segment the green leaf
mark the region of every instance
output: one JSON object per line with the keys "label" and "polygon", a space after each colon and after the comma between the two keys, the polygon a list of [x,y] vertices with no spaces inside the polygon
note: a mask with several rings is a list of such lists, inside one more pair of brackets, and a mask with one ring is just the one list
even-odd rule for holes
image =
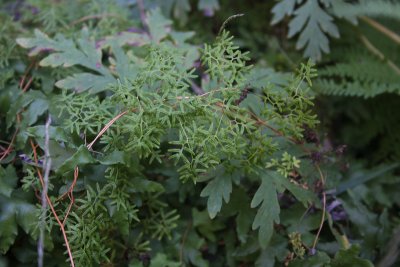
{"label": "green leaf", "polygon": [[352,245],[349,249],[345,250],[342,249],[337,252],[331,264],[332,267],[345,267],[349,266],[356,267],[372,267],[374,266],[370,261],[365,259],[359,258],[359,253],[360,249],[358,245]]}
{"label": "green leaf", "polygon": [[271,172],[267,172],[269,176],[273,177],[275,182],[278,187],[282,186],[292,193],[295,198],[303,203],[303,205],[307,207],[309,203],[315,201],[316,199],[314,194],[309,190],[307,190],[291,182],[285,177],[275,171]]}
{"label": "green leaf", "polygon": [[208,197],[207,204],[207,208],[211,219],[215,218],[216,214],[221,210],[222,204],[222,200],[223,198],[227,204],[230,199],[230,195],[232,191],[232,185],[231,176],[224,173],[216,177],[210,182],[207,185],[202,191],[200,195],[202,197]]}
{"label": "green leaf", "polygon": [[173,261],[168,259],[166,254],[158,253],[157,254],[151,261],[151,263],[150,267],[177,267],[181,266],[181,263],[179,262]]}
{"label": "green leaf", "polygon": [[36,212],[37,210],[35,206],[29,203],[25,202],[19,202],[15,207],[15,212],[17,221],[19,226],[21,226],[25,233],[29,234],[32,236],[34,236],[36,228],[36,223],[38,219]]}
{"label": "green leaf", "polygon": [[263,109],[264,110],[265,109],[265,105],[261,98],[258,96],[254,94],[248,94],[246,98],[240,103],[240,107],[247,108],[252,111],[255,115],[260,116]]}
{"label": "green leaf", "polygon": [[[66,135],[64,129],[60,127],[50,126],[49,127],[49,133],[50,139],[58,141],[67,142],[68,140]],[[28,135],[36,138],[44,139],[45,137],[45,126],[43,125],[37,125],[39,126],[35,126],[27,128],[26,133],[27,131]]]}
{"label": "green leaf", "polygon": [[[289,267],[301,267],[305,266],[310,267],[329,267],[330,259],[330,257],[324,252],[319,252],[319,250],[316,254],[305,259],[296,259],[290,262]],[[351,266],[353,265],[349,265],[347,266]]]}
{"label": "green leaf", "polygon": [[28,121],[28,125],[33,125],[38,119],[38,117],[45,113],[48,109],[49,105],[47,100],[41,99],[36,99],[30,104],[26,112],[25,113],[27,117]]}
{"label": "green leaf", "polygon": [[[15,121],[15,117],[17,113],[24,111],[24,115],[26,115],[28,119],[28,124],[31,125],[35,123],[38,117],[46,111],[48,107],[47,97],[40,91],[36,90],[30,90],[30,91],[20,94],[16,100],[10,108],[7,113],[7,127],[10,127]],[[45,107],[40,107],[42,103]],[[32,104],[34,105],[31,107],[27,107]],[[32,112],[34,114],[29,114]]]}
{"label": "green leaf", "polygon": [[124,156],[125,158],[125,152],[116,150],[109,154],[99,160],[100,163],[104,165],[125,164],[123,163],[126,163]]}
{"label": "green leaf", "polygon": [[157,8],[150,11],[147,18],[149,30],[152,38],[154,42],[158,43],[164,38],[168,35],[168,27],[172,25],[172,21],[168,19],[167,19],[162,15],[161,10],[160,8]]}
{"label": "green leaf", "polygon": [[[4,254],[8,251],[9,247],[13,244],[16,237],[18,233],[18,230],[15,217],[15,212],[12,205],[7,205],[7,203],[3,203],[1,206],[0,215],[0,252]],[[3,202],[4,200],[0,198]]]}
{"label": "green leaf", "polygon": [[14,168],[12,165],[8,165],[6,169],[4,169],[1,165],[0,168],[0,194],[6,196],[6,197],[10,197],[12,192],[16,186],[18,181],[18,178]]}
{"label": "green leaf", "polygon": [[111,76],[108,75],[104,76],[96,75],[89,73],[82,73],[78,74],[75,74],[64,79],[57,81],[55,85],[62,89],[71,89],[77,92],[81,92],[90,90],[91,95],[105,90],[109,87],[109,85],[115,82],[115,79]]}
{"label": "green leaf", "polygon": [[285,258],[288,254],[289,252],[287,248],[287,246],[288,240],[281,235],[273,235],[273,236],[270,243],[266,249],[261,250],[261,252],[255,263],[255,266],[258,267],[271,266],[275,266],[276,260],[277,259],[281,259]]}
{"label": "green leaf", "polygon": [[232,214],[237,214],[236,219],[236,227],[237,235],[239,239],[242,243],[246,242],[249,236],[248,232],[249,232],[253,221],[252,218],[254,218],[254,211],[251,209],[249,209],[250,203],[250,199],[246,191],[243,190],[243,188],[239,188],[234,190],[230,201],[226,208],[223,208],[227,211],[233,211]]}
{"label": "green leaf", "polygon": [[395,163],[391,164],[379,166],[378,166],[371,170],[359,170],[351,174],[350,178],[348,180],[344,181],[337,186],[336,193],[338,195],[344,192],[357,186],[365,183],[369,181],[378,177],[380,177],[398,167],[399,165],[398,163]]}
{"label": "green leaf", "polygon": [[132,180],[132,184],[134,184],[134,189],[133,187],[132,192],[151,192],[149,193],[163,192],[165,191],[164,187],[160,183],[139,177],[135,177],[130,180]]}
{"label": "green leaf", "polygon": [[90,93],[96,93],[107,89],[109,84],[115,82],[115,79],[108,69],[102,64],[102,54],[101,49],[96,48],[95,42],[89,39],[85,30],[82,31],[82,37],[77,40],[77,44],[71,40],[67,39],[61,34],[56,35],[55,39],[50,38],[39,30],[35,30],[35,38],[18,38],[17,43],[25,48],[33,48],[30,53],[31,56],[37,55],[40,51],[51,51],[50,55],[49,55],[39,62],[41,66],[60,67],[58,66],[69,67],[76,65],[84,67],[100,75],[87,72],[78,74],[75,74],[57,82],[56,85],[61,88],[66,89],[73,89],[76,91],[81,92],[90,89]]}
{"label": "green leaf", "polygon": [[27,196],[20,196],[17,194],[10,198],[0,195],[0,252],[3,253],[7,252],[9,248],[13,243],[18,233],[18,225],[22,227],[24,231],[34,237],[34,232],[37,219],[36,214],[36,207],[23,199]]}
{"label": "green leaf", "polygon": [[71,157],[66,160],[65,161],[57,170],[58,173],[64,173],[69,171],[73,171],[76,166],[81,166],[87,164],[96,163],[95,159],[92,156],[86,146],[82,145],[78,149]]}
{"label": "green leaf", "polygon": [[193,226],[201,235],[205,237],[212,242],[216,242],[217,241],[217,237],[215,233],[216,232],[224,228],[225,226],[219,221],[218,220],[212,221],[205,210],[203,211],[199,211],[195,208],[192,209]]}
{"label": "green leaf", "polygon": [[274,222],[279,223],[280,220],[279,215],[280,211],[280,207],[278,201],[276,189],[273,177],[269,177],[264,174],[261,177],[261,184],[254,196],[251,203],[251,208],[255,208],[261,204],[258,210],[255,218],[253,222],[252,229],[254,230],[259,228],[259,240],[261,247],[266,248],[273,234],[273,230]]}

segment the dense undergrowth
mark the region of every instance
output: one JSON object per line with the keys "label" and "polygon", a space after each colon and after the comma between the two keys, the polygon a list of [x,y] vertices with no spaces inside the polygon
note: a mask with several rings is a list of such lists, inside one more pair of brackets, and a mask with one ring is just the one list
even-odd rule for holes
{"label": "dense undergrowth", "polygon": [[398,162],[400,155],[399,138],[400,44],[397,24],[400,18],[399,4],[391,1],[291,0],[274,1],[182,0],[120,1],[92,0],[62,1],[20,0],[0,4],[0,266],[371,266],[396,266],[399,249],[399,201],[396,197],[399,187]]}

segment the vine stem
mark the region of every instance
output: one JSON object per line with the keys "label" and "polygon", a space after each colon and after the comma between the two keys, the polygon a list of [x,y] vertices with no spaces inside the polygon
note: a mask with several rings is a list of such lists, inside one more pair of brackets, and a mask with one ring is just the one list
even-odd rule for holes
{"label": "vine stem", "polygon": [[4,159],[13,149],[12,147],[15,139],[16,137],[17,132],[18,134],[18,128],[14,133],[10,142],[7,148],[1,153],[4,154],[0,157],[0,161]]}
{"label": "vine stem", "polygon": [[387,59],[385,55],[377,48],[363,35],[360,36],[361,40],[368,50],[378,57],[379,57],[380,60],[385,61],[389,66],[391,68],[399,75],[400,75],[400,69],[394,62],[389,59]]}
{"label": "vine stem", "polygon": [[[70,261],[71,265],[71,267],[75,267],[75,265],[72,253],[69,244],[68,238],[65,229],[64,224],[61,222],[52,202],[47,193],[46,192],[45,197],[50,208],[59,226],[63,236],[64,242],[66,246]],[[34,155],[34,159],[36,164],[38,167],[38,158],[36,148],[32,140],[30,140],[31,145]],[[41,172],[39,168],[37,167],[36,168],[42,188],[44,188],[44,180]]]}
{"label": "vine stem", "polygon": [[124,111],[119,114],[107,123],[91,143],[87,145],[87,147],[90,151],[92,148],[92,147],[97,140],[106,132],[111,125],[121,117],[125,115],[125,114],[129,112],[127,109],[126,111]]}
{"label": "vine stem", "polygon": [[[87,145],[88,150],[91,150],[96,141],[110,128],[112,124],[127,113],[130,112],[127,110],[122,112],[109,121],[102,129],[91,143]],[[74,199],[73,194],[73,190],[76,184],[77,180],[79,176],[79,169],[77,165],[74,170],[74,179],[71,185],[67,191],[56,200],[62,200],[66,196],[68,195],[72,202]],[[68,215],[71,207],[69,207],[67,211],[67,215]],[[64,222],[65,224],[65,220],[64,218]]]}
{"label": "vine stem", "polygon": [[394,32],[384,26],[376,21],[368,17],[364,16],[360,16],[359,18],[368,24],[372,27],[379,31],[386,36],[391,39],[398,44],[400,44],[400,36],[398,35]]}
{"label": "vine stem", "polygon": [[[43,189],[42,194],[42,199],[46,200],[41,202],[44,208],[45,204],[42,203],[46,201],[50,208],[61,230],[67,250],[71,264],[71,267],[75,267],[73,256],[70,247],[67,235],[65,229],[65,224],[74,203],[73,191],[79,176],[79,168],[77,165],[74,170],[74,179],[72,183],[67,192],[58,198],[57,201],[61,200],[68,195],[70,199],[70,203],[69,204],[65,215],[63,221],[61,221],[55,209],[53,204],[48,195],[47,190],[48,176],[50,171],[50,167],[48,166],[51,161],[48,160],[49,156],[48,145],[45,145],[45,150],[46,160],[47,164],[45,164],[45,178],[38,167],[36,167],[39,178],[41,184]],[[128,110],[119,114],[107,123],[91,143],[87,145],[87,149],[91,150],[94,144],[109,128],[116,121],[128,112]],[[34,159],[37,166],[38,164],[37,148],[31,139],[31,145],[34,155]],[[39,266],[43,266],[40,262],[41,261],[39,258]],[[48,128],[49,120],[46,125]]]}
{"label": "vine stem", "polygon": [[[323,210],[320,225],[316,236],[313,243],[312,249],[315,249],[316,246],[319,238],[319,236],[323,227],[325,219],[326,205],[326,195],[325,191],[322,192],[323,200]],[[323,187],[324,187],[325,183],[325,179],[320,168],[318,164],[315,165],[319,173]]]}
{"label": "vine stem", "polygon": [[44,244],[45,220],[47,212],[47,207],[46,196],[48,192],[49,177],[51,166],[51,160],[49,148],[49,128],[51,123],[51,119],[50,115],[49,115],[45,125],[45,146],[44,144],[45,160],[43,165],[44,167],[44,176],[43,180],[41,198],[42,212],[42,216],[40,224],[40,234],[38,244],[38,267],[43,267]]}

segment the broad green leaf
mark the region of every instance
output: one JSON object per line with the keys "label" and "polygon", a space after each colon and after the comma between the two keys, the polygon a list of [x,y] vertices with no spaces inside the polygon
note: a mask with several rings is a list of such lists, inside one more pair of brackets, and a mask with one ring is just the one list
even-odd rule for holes
{"label": "broad green leaf", "polygon": [[130,190],[133,192],[147,192],[152,193],[159,192],[163,192],[165,191],[164,187],[160,183],[139,177],[135,177],[131,179],[132,183],[135,186]]}
{"label": "broad green leaf", "polygon": [[100,163],[104,165],[125,164],[125,152],[116,150],[109,154],[99,160]]}
{"label": "broad green leaf", "polygon": [[34,235],[34,231],[36,224],[37,219],[36,214],[36,208],[33,204],[28,203],[24,200],[24,196],[20,196],[17,194],[10,198],[0,195],[0,252],[5,253],[13,243],[18,233],[18,226],[21,226],[27,234]]}
{"label": "broad green leaf", "polygon": [[260,115],[263,109],[264,111],[265,106],[264,102],[262,100],[259,96],[257,96],[254,94],[248,94],[247,96],[240,104],[241,107],[247,108],[255,114],[255,115],[260,116]]}
{"label": "broad green leaf", "polygon": [[109,36],[104,39],[97,42],[97,47],[104,49],[109,47],[112,46],[117,46],[121,47],[125,45],[131,45],[140,46],[152,43],[147,33],[139,33],[123,31],[117,35]]}
{"label": "broad green leaf", "polygon": [[[290,262],[289,267],[301,267],[305,266],[310,267],[330,267],[330,258],[325,252],[321,252],[319,250],[316,254],[305,259],[296,259]],[[353,265],[348,265],[349,267]]]}
{"label": "broad green leaf", "polygon": [[[16,221],[15,216],[15,212],[12,205],[6,204],[8,203],[3,203],[0,207],[1,207],[0,212],[0,252],[2,253],[6,253],[11,245],[13,244],[16,237],[18,233],[18,230]],[[5,201],[4,199],[0,198],[0,200]]]}
{"label": "broad green leaf", "polygon": [[77,65],[88,69],[97,74],[86,72],[78,74],[75,74],[57,82],[56,85],[61,88],[66,89],[72,89],[79,92],[90,89],[90,92],[94,93],[102,91],[107,89],[109,84],[115,82],[115,79],[108,69],[102,64],[102,50],[97,48],[94,41],[89,39],[85,30],[82,31],[81,38],[78,39],[76,43],[74,41],[67,39],[61,34],[56,35],[55,39],[50,38],[39,30],[35,30],[35,38],[20,38],[16,40],[18,44],[25,48],[32,48],[30,55],[33,56],[42,51],[50,51],[50,55],[44,58],[40,63],[41,66],[59,67],[69,67]]}
{"label": "broad green leaf", "polygon": [[349,266],[356,267],[372,267],[374,266],[369,260],[363,259],[358,256],[359,254],[360,249],[358,245],[352,245],[349,249],[345,250],[341,249],[335,256],[331,263],[331,267],[345,267]]}
{"label": "broad green leaf", "polygon": [[223,214],[228,216],[232,216],[236,215],[236,230],[238,238],[241,243],[245,243],[250,235],[249,233],[253,220],[255,213],[255,211],[249,208],[251,200],[246,192],[243,188],[239,187],[239,188],[234,189],[232,193],[230,202],[224,207]]}
{"label": "broad green leaf", "polygon": [[288,179],[277,172],[273,171],[274,172],[268,172],[268,176],[269,176],[273,177],[275,182],[278,187],[282,186],[292,193],[295,198],[303,203],[303,205],[307,207],[309,203],[315,201],[316,199],[314,194],[309,190],[307,190],[289,181]]}
{"label": "broad green leaf", "polygon": [[75,74],[64,79],[57,81],[55,85],[60,88],[65,89],[70,89],[76,91],[77,93],[89,90],[93,94],[106,90],[109,86],[109,85],[114,83],[115,79],[111,76],[107,75],[104,76],[96,75],[89,73],[81,73]]}
{"label": "broad green leaf", "polygon": [[357,232],[363,237],[361,244],[363,247],[364,255],[371,257],[374,255],[373,250],[377,245],[377,239],[381,232],[381,224],[380,226],[378,215],[369,210],[360,198],[360,196],[349,190],[348,192],[349,198],[340,199],[345,210],[351,222],[355,226],[353,230]]}
{"label": "broad green leaf", "polygon": [[35,234],[36,226],[36,222],[38,221],[38,217],[36,212],[37,210],[35,206],[29,203],[22,201],[15,205],[15,213],[18,224],[25,232],[25,233],[29,234],[32,236],[36,235]]}
{"label": "broad green leaf", "polygon": [[238,237],[241,242],[246,242],[248,235],[248,233],[251,227],[252,223],[252,219],[254,215],[253,210],[252,210],[248,208],[249,206],[250,200],[247,194],[242,190],[240,190],[238,195],[233,196],[231,202],[237,203],[235,204],[237,205],[233,204],[234,208],[236,207],[238,214],[236,218],[236,228]]}
{"label": "broad green leaf", "polygon": [[[31,125],[35,123],[37,119],[37,117],[47,110],[48,106],[47,98],[41,91],[35,90],[31,90],[20,94],[16,100],[10,108],[7,113],[7,127],[10,127],[15,121],[15,116],[20,112],[24,112],[28,119],[28,124]],[[45,107],[40,107],[42,103]],[[32,104],[34,105],[31,107],[27,107]],[[33,114],[29,113],[33,112]]]}
{"label": "broad green leaf", "polygon": [[192,209],[193,227],[196,228],[199,233],[210,241],[212,242],[216,242],[217,240],[217,236],[215,232],[219,231],[225,227],[220,221],[216,220],[212,221],[208,215],[206,210],[202,211],[199,211],[195,208]]}
{"label": "broad green leaf", "polygon": [[357,186],[365,183],[373,179],[380,177],[385,174],[393,170],[399,166],[398,162],[391,164],[379,166],[378,166],[371,170],[363,170],[352,173],[348,180],[344,181],[337,186],[336,193],[338,195],[344,192]]}
{"label": "broad green leaf", "polygon": [[251,203],[251,208],[255,208],[261,204],[258,210],[252,226],[252,230],[259,229],[259,240],[261,247],[266,248],[270,240],[273,233],[274,222],[279,223],[280,220],[279,215],[280,211],[280,207],[278,201],[276,189],[273,177],[269,177],[264,174],[261,177],[261,184],[254,196]]}
{"label": "broad green leaf", "polygon": [[288,240],[280,235],[276,234],[278,235],[273,235],[273,236],[270,243],[266,249],[261,250],[261,252],[255,263],[255,266],[258,267],[271,266],[275,266],[276,259],[281,259],[285,258],[288,254],[289,252],[287,246]]}
{"label": "broad green leaf", "polygon": [[[49,126],[49,133],[50,139],[52,139],[58,141],[67,142],[68,140],[65,131],[60,127],[53,126]],[[35,126],[27,128],[26,133],[27,131],[28,135],[36,138],[44,139],[45,137],[45,126],[43,125],[37,125],[39,126]]]}
{"label": "broad green leaf", "polygon": [[177,262],[167,258],[167,255],[160,253],[158,253],[151,261],[150,267],[180,267],[182,263],[178,262]]}
{"label": "broad green leaf", "polygon": [[[196,231],[193,230],[188,232],[186,241],[184,245],[183,254],[183,258],[185,262],[190,262],[192,265],[200,267],[207,267],[209,266],[208,261],[202,258],[201,247],[205,246],[206,242],[205,239],[199,236]],[[206,213],[205,215],[208,217]]]}
{"label": "broad green leaf", "polygon": [[164,38],[168,35],[169,30],[168,27],[172,25],[172,21],[166,18],[162,15],[161,10],[160,8],[156,8],[149,12],[147,19],[149,29],[151,36],[154,42],[158,43]]}
{"label": "broad green leaf", "polygon": [[0,195],[7,196],[5,197],[10,197],[12,192],[16,186],[18,181],[18,178],[14,168],[12,165],[8,165],[6,169],[4,169],[1,165],[0,168]]}
{"label": "broad green leaf", "polygon": [[200,195],[202,197],[208,197],[207,204],[207,208],[211,219],[215,218],[216,214],[221,210],[223,198],[227,204],[230,198],[230,195],[232,191],[232,183],[231,176],[223,173],[222,175],[216,177],[210,182],[207,185],[202,191]]}
{"label": "broad green leaf", "polygon": [[28,124],[29,125],[33,125],[38,119],[38,117],[45,113],[48,109],[49,105],[48,101],[44,99],[35,99],[29,106],[27,110],[23,113],[27,116]]}
{"label": "broad green leaf", "polygon": [[[50,156],[52,160],[51,165],[51,169],[53,170],[57,170],[60,166],[64,164],[66,160],[73,156],[73,155],[76,151],[75,149],[69,148],[55,140],[50,139],[49,142],[49,148]],[[39,145],[42,150],[44,150],[45,143],[45,139],[43,138],[37,138],[36,141]]]}
{"label": "broad green leaf", "polygon": [[96,163],[95,159],[94,159],[89,151],[86,146],[80,146],[78,150],[60,166],[57,170],[58,173],[64,173],[69,171],[73,171],[76,166],[81,166],[87,164]]}

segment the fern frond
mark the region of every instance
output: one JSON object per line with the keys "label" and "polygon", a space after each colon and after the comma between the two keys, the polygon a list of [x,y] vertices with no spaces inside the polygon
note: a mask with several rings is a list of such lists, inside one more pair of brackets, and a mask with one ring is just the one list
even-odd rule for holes
{"label": "fern frond", "polygon": [[345,81],[338,83],[332,80],[328,79],[319,79],[315,84],[317,92],[323,94],[327,95],[346,96],[356,96],[366,98],[370,98],[385,93],[400,93],[400,83],[390,83],[368,82],[362,82],[358,80],[352,82],[350,81]]}
{"label": "fern frond", "polygon": [[319,73],[320,78],[315,83],[315,89],[320,93],[328,95],[353,96],[357,96],[366,98],[373,97],[380,94],[387,93],[400,93],[400,77],[383,61],[379,60],[372,55],[365,52],[361,49],[361,52],[354,49],[350,50],[346,49],[343,52],[348,55],[345,62],[322,68]]}
{"label": "fern frond", "polygon": [[340,1],[339,1],[333,5],[333,9],[334,13],[338,16],[350,17],[363,16],[384,17],[396,19],[400,19],[400,3],[395,1],[383,0],[362,0],[355,4],[350,4]]}

